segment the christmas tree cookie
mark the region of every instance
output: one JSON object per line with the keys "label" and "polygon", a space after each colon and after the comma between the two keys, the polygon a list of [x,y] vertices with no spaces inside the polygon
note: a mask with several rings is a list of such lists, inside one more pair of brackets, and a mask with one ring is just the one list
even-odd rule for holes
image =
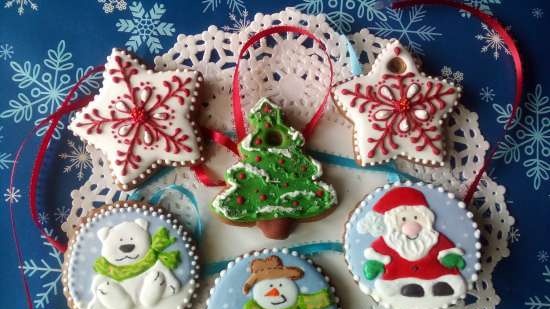
{"label": "christmas tree cookie", "polygon": [[304,139],[301,133],[283,122],[281,109],[263,97],[251,111],[248,117],[252,131],[239,145],[241,161],[227,170],[225,177],[228,187],[218,195],[212,203],[211,209],[228,223],[238,225],[257,225],[268,238],[281,239],[288,237],[294,222],[321,218],[336,205],[337,199],[333,187],[319,180],[322,174],[321,164],[303,152]]}
{"label": "christmas tree cookie", "polygon": [[199,278],[198,256],[192,238],[174,216],[161,208],[137,202],[119,202],[112,205],[106,205],[92,211],[82,222],[71,239],[64,259],[63,276],[64,291],[71,309],[180,309],[191,307],[191,301],[195,296],[194,292]]}
{"label": "christmas tree cookie", "polygon": [[353,213],[346,225],[344,245],[346,261],[349,269],[363,292],[371,296],[384,307],[399,309],[430,309],[445,308],[465,297],[468,289],[477,279],[477,273],[481,267],[479,262],[481,245],[479,241],[480,232],[476,223],[472,221],[473,214],[466,210],[463,202],[457,201],[452,193],[446,193],[443,189],[420,183],[397,183],[377,190],[365,198]]}
{"label": "christmas tree cookie", "polygon": [[229,308],[234,309],[337,309],[338,300],[334,295],[334,288],[330,286],[328,277],[321,274],[321,268],[314,265],[311,260],[307,260],[296,252],[291,252],[287,249],[267,249],[260,251],[252,252],[239,257],[229,264],[227,269],[221,272],[207,302],[207,309]]}

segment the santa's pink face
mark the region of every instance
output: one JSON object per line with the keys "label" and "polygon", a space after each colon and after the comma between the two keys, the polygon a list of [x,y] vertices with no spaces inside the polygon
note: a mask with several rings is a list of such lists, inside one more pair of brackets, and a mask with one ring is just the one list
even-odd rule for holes
{"label": "santa's pink face", "polygon": [[430,249],[437,242],[438,232],[433,229],[435,217],[433,213],[428,207],[420,206],[400,206],[389,211],[384,214],[384,220],[386,227],[384,238],[388,246],[394,249],[403,257],[409,260],[416,260],[425,256]]}

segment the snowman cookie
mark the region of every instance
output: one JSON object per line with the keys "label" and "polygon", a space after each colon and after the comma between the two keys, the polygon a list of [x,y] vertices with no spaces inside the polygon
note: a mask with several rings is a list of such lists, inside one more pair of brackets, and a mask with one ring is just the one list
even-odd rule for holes
{"label": "snowman cookie", "polygon": [[198,258],[191,238],[173,215],[160,208],[134,202],[119,202],[112,205],[106,205],[95,210],[86,218],[70,240],[63,268],[63,277],[64,291],[71,309],[178,309],[190,307],[199,274]]}
{"label": "snowman cookie", "polygon": [[455,199],[454,195],[432,185],[406,182],[388,185],[367,196],[354,211],[346,225],[344,244],[346,262],[351,273],[362,291],[384,306],[397,309],[431,309],[444,308],[464,298],[468,289],[477,278],[477,273],[481,267],[479,262],[481,245],[478,241],[480,234],[476,223],[472,221],[473,214],[465,209],[465,204]]}
{"label": "snowman cookie", "polygon": [[329,284],[329,278],[323,275],[320,268],[313,265],[311,261],[299,256],[296,252],[290,252],[286,249],[265,250],[246,254],[229,263],[228,268],[221,272],[220,276],[216,281],[215,287],[211,290],[211,295],[207,303],[207,309],[333,309],[337,309],[337,299],[334,295],[334,289]]}
{"label": "snowman cookie", "polygon": [[114,48],[105,65],[102,87],[92,101],[74,116],[68,128],[81,139],[102,151],[108,159],[114,180],[121,189],[126,191],[136,187],[162,166],[182,166],[195,164],[203,160],[201,156],[202,148],[197,126],[194,120],[193,115],[200,85],[203,79],[199,72],[186,69],[166,72],[152,72],[125,51]]}

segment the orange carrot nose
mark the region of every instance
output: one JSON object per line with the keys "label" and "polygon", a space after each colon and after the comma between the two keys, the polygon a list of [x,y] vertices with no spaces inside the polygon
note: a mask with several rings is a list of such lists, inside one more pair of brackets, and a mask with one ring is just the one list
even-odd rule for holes
{"label": "orange carrot nose", "polygon": [[264,296],[273,297],[281,296],[280,295],[280,293],[278,289],[277,288],[273,288],[267,292]]}

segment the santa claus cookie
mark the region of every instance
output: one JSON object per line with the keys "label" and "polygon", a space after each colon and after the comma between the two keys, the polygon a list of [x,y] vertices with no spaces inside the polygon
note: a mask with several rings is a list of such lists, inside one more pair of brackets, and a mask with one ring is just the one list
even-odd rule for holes
{"label": "santa claus cookie", "polygon": [[192,115],[202,77],[197,71],[181,70],[166,72],[153,72],[122,50],[114,49],[107,59],[103,76],[103,86],[93,100],[74,117],[69,127],[80,138],[102,151],[108,160],[116,183],[125,191],[134,188],[162,166],[183,166],[201,161],[201,147],[196,125]]}
{"label": "santa claus cookie", "polygon": [[101,207],[95,210],[86,218],[70,240],[64,261],[63,276],[64,291],[71,309],[179,309],[190,307],[199,274],[198,258],[191,238],[174,216],[160,208],[133,202],[121,202]]}
{"label": "santa claus cookie", "polygon": [[337,304],[338,300],[334,295],[334,289],[329,284],[329,278],[321,273],[321,269],[313,265],[311,261],[299,256],[296,252],[290,252],[286,249],[265,250],[244,255],[229,263],[228,268],[221,272],[220,276],[216,281],[215,287],[211,290],[211,295],[207,303],[207,309],[333,309],[338,308]]}
{"label": "santa claus cookie", "polygon": [[443,139],[443,129],[447,115],[457,103],[461,90],[452,83],[427,76],[419,71],[412,56],[398,40],[391,40],[376,59],[371,71],[366,75],[355,77],[334,87],[333,94],[337,105],[354,125],[354,146],[357,162],[363,166],[386,162],[399,156],[427,165],[443,165],[445,150]]}
{"label": "santa claus cookie", "polygon": [[346,259],[349,269],[363,292],[370,295],[378,302],[387,307],[398,309],[427,309],[444,308],[465,297],[468,288],[477,278],[477,273],[480,269],[479,259],[481,246],[478,240],[480,233],[476,223],[472,221],[473,214],[466,210],[464,203],[456,200],[453,194],[431,185],[406,183],[396,183],[377,190],[365,198],[354,212],[346,225],[344,245]]}

